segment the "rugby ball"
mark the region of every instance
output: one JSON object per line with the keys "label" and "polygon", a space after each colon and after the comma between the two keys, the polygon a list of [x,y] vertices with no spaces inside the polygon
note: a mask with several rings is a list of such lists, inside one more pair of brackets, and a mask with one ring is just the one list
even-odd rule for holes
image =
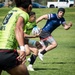
{"label": "rugby ball", "polygon": [[32,30],[32,34],[35,35],[39,34],[40,32],[40,28],[36,26],[36,28],[35,26]]}

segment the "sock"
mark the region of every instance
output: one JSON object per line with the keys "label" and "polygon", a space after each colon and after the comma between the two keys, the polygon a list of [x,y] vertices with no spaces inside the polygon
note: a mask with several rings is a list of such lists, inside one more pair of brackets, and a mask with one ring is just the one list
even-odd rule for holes
{"label": "sock", "polygon": [[40,53],[44,55],[47,51],[45,49]]}
{"label": "sock", "polygon": [[31,59],[30,64],[32,64],[33,65],[35,61],[37,56],[33,54],[32,54],[30,58]]}

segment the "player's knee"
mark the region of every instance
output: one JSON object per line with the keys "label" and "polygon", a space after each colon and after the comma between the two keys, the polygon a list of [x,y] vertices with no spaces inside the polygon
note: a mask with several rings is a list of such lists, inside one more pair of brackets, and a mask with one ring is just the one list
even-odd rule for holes
{"label": "player's knee", "polygon": [[54,48],[56,48],[58,44],[56,43],[52,44],[54,45]]}
{"label": "player's knee", "polygon": [[58,44],[56,43],[58,42],[53,42],[51,45],[54,47],[52,48],[56,48]]}
{"label": "player's knee", "polygon": [[33,53],[36,55],[38,55],[38,51],[36,47]]}
{"label": "player's knee", "polygon": [[30,51],[26,51],[26,56],[30,55],[32,53]]}

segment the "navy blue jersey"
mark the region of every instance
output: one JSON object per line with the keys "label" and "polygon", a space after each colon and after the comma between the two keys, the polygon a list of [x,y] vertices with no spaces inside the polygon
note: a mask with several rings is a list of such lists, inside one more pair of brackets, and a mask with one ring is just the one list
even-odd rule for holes
{"label": "navy blue jersey", "polygon": [[59,26],[62,24],[62,26],[65,22],[65,20],[62,16],[62,18],[58,18],[57,15],[58,14],[48,14],[48,18],[49,17],[45,25],[42,29],[43,31],[50,32],[50,33],[54,30]]}

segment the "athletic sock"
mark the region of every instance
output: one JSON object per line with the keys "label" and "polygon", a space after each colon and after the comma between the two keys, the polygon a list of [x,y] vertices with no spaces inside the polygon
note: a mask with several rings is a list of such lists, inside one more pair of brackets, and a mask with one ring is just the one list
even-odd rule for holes
{"label": "athletic sock", "polygon": [[45,49],[40,53],[44,55],[47,51]]}
{"label": "athletic sock", "polygon": [[32,54],[30,58],[31,59],[30,64],[32,64],[33,65],[35,61],[37,56],[33,54]]}

